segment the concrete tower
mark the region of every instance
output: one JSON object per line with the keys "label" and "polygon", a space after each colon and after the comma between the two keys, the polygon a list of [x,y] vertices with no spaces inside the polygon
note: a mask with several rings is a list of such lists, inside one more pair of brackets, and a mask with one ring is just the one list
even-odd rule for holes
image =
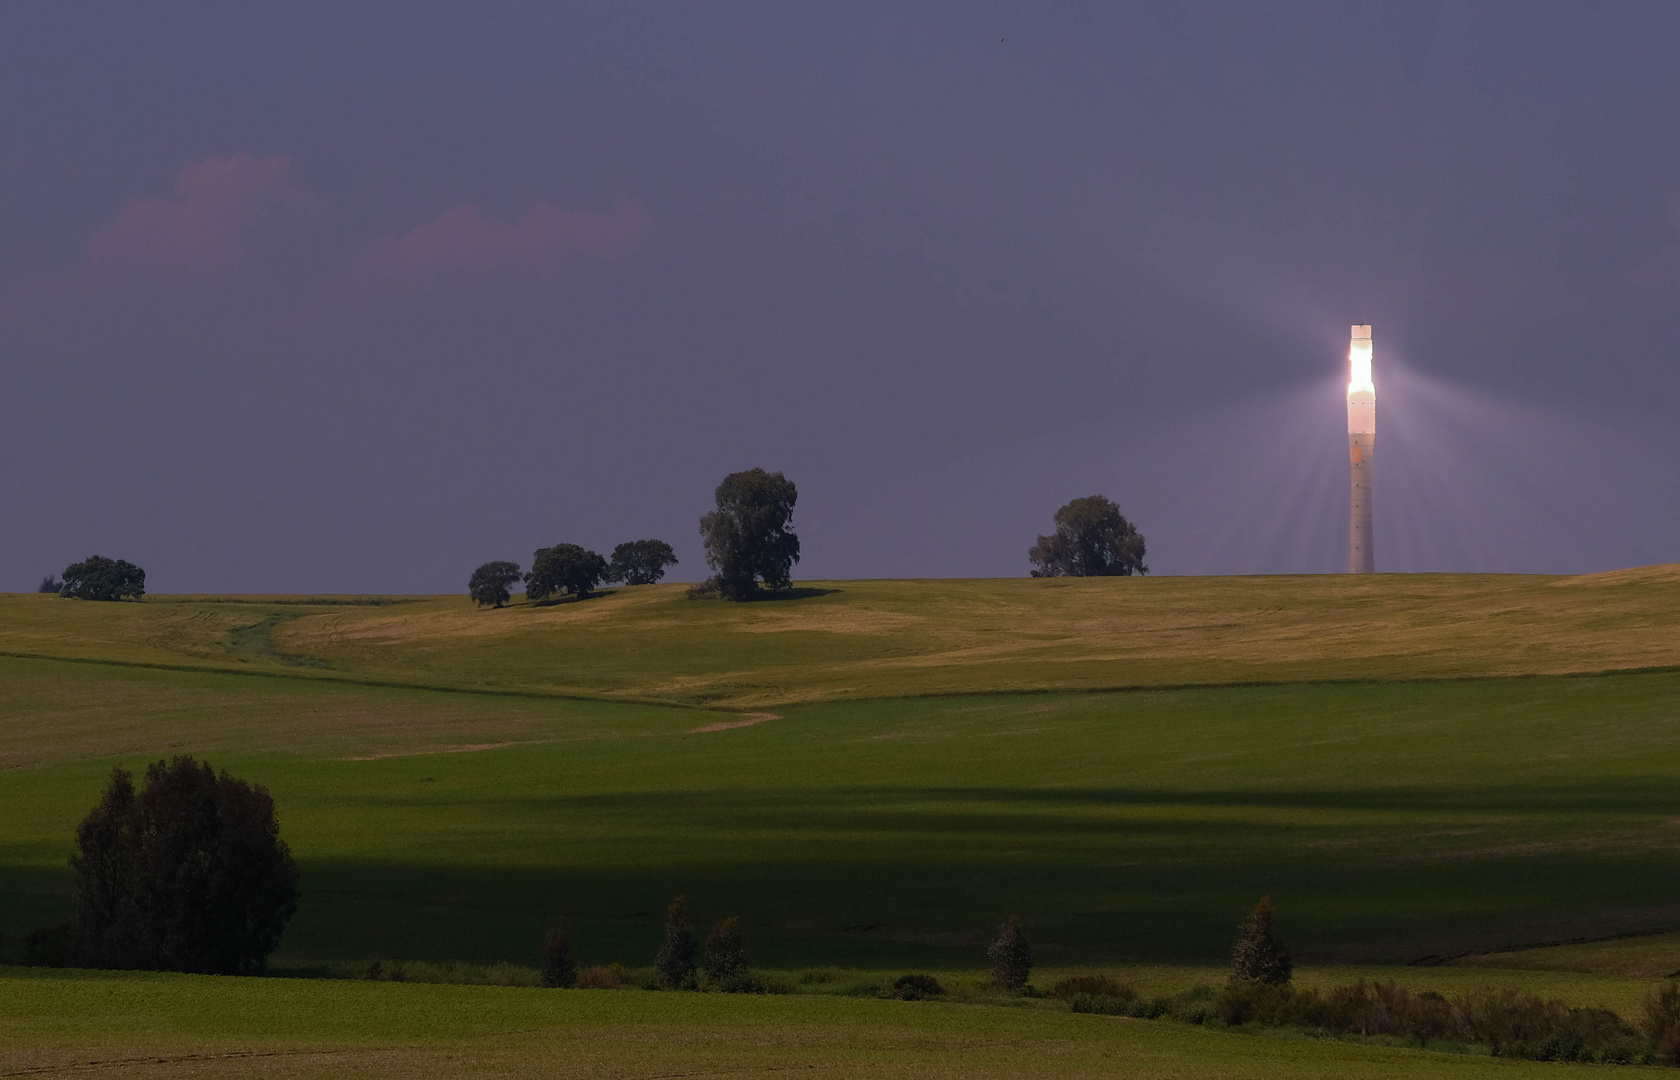
{"label": "concrete tower", "polygon": [[1374,434],[1375,430],[1374,386],[1372,380],[1371,325],[1353,325],[1350,348],[1350,381],[1347,395],[1349,444],[1351,468],[1351,519],[1349,573],[1374,573],[1373,528]]}

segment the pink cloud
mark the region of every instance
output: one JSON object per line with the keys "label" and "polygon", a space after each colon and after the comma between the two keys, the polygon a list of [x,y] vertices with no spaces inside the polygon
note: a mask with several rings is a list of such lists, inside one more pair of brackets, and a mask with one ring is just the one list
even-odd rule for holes
{"label": "pink cloud", "polygon": [[88,261],[95,266],[126,264],[152,267],[234,269],[242,261],[248,229],[258,218],[278,210],[299,211],[314,207],[313,197],[290,181],[288,160],[277,156],[261,158],[242,155],[230,157],[210,157],[184,164],[175,183],[175,197],[137,200],[125,207],[113,222],[96,232],[88,243]]}
{"label": "pink cloud", "polygon": [[646,234],[650,220],[644,209],[632,202],[623,201],[607,214],[561,209],[541,201],[511,224],[485,219],[474,205],[461,204],[403,234],[383,237],[361,250],[353,265],[358,276],[417,280],[450,271],[484,271],[506,266],[538,270],[556,264],[565,254],[576,251],[602,256],[617,255],[638,245]]}

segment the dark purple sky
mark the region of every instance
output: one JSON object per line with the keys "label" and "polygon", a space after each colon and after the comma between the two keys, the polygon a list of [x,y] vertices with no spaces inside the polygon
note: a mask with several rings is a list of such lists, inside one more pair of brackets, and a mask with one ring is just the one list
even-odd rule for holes
{"label": "dark purple sky", "polygon": [[687,580],[705,573],[695,525],[724,472],[762,464],[798,482],[803,577],[1023,575],[1032,538],[1067,498],[1104,491],[1141,525],[1157,573],[1339,570],[1345,558],[1347,489],[1341,392],[1349,324],[1374,323],[1378,393],[1378,568],[1583,571],[1680,558],[1680,454],[1671,404],[1680,389],[1680,4],[1389,5],[833,5],[401,5],[9,6],[0,34],[0,588],[22,589],[93,551],[141,562],[155,591],[458,591],[475,564],[567,540],[599,548],[650,535],[674,542]]}

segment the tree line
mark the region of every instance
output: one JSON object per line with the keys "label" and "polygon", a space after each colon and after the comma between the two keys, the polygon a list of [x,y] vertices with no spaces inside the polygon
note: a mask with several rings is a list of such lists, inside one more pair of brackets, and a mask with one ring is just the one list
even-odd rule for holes
{"label": "tree line", "polygon": [[[694,599],[716,597],[739,602],[792,587],[791,570],[801,559],[800,539],[791,522],[798,495],[796,485],[780,473],[757,468],[728,474],[714,492],[716,507],[700,518],[699,529],[711,575],[688,593]],[[481,607],[499,608],[510,602],[513,587],[522,583],[528,600],[539,603],[590,597],[603,583],[632,586],[658,583],[678,560],[672,545],[662,540],[648,539],[619,543],[608,557],[571,542],[537,549],[528,573],[513,561],[497,560],[481,564],[470,575],[467,594]],[[1113,501],[1100,494],[1071,500],[1054,514],[1052,533],[1040,536],[1028,552],[1032,577],[1125,576],[1147,574],[1144,537]],[[73,598],[105,601],[140,600],[145,594],[145,570],[129,561],[95,555],[66,567],[60,580],[47,574],[36,591]]]}

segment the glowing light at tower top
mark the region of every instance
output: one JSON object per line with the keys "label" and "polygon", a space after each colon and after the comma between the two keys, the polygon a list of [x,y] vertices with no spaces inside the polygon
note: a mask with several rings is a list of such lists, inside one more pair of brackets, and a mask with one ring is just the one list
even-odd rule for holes
{"label": "glowing light at tower top", "polygon": [[1357,325],[1352,328],[1352,335],[1349,354],[1351,375],[1348,390],[1350,396],[1359,392],[1374,394],[1374,387],[1372,379],[1372,358],[1371,327],[1367,325]]}

